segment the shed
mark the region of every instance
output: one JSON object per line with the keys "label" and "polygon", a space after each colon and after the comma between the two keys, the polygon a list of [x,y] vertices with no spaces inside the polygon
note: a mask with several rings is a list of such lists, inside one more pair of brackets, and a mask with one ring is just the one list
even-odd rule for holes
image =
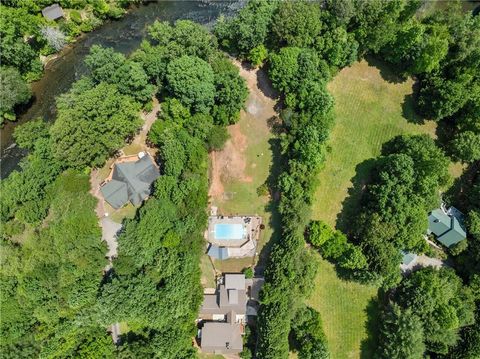
{"label": "shed", "polygon": [[56,3],[46,7],[41,11],[43,16],[47,19],[50,20],[56,20],[64,17],[63,9],[61,7],[58,3]]}
{"label": "shed", "polygon": [[417,258],[417,254],[410,252],[402,250],[401,253],[402,257],[402,261],[401,264],[407,266],[411,264]]}
{"label": "shed", "polygon": [[207,253],[210,257],[221,260],[228,259],[229,257],[227,248],[223,247],[220,247],[216,245],[211,244],[208,249]]}

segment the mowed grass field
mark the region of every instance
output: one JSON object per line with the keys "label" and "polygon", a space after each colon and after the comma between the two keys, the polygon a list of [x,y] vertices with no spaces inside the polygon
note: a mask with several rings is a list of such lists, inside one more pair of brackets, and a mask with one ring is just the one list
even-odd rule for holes
{"label": "mowed grass field", "polygon": [[376,307],[377,288],[350,281],[346,281],[339,278],[333,265],[325,260],[321,259],[315,283],[315,292],[308,301],[309,305],[320,312],[332,359],[373,358],[374,345],[368,327],[368,320],[375,320],[377,314]]}
{"label": "mowed grass field", "polygon": [[417,124],[421,119],[413,113],[411,96],[412,92],[413,80],[409,79],[399,83],[388,82],[381,75],[393,77],[387,68],[382,68],[382,74],[379,68],[370,65],[364,60],[344,69],[327,85],[335,100],[335,124],[330,136],[329,145],[331,150],[327,155],[325,166],[320,175],[312,213],[314,219],[320,219],[335,227],[337,223],[337,215],[341,212],[343,203],[348,196],[354,177],[361,182],[369,171],[369,163],[364,161],[373,159],[379,155],[383,144],[394,137],[401,134],[411,134],[426,133],[434,136],[436,126],[433,121],[429,121],[424,124]]}
{"label": "mowed grass field", "polygon": [[[331,225],[344,229],[352,222],[348,220],[357,213],[359,193],[372,164],[370,160],[379,155],[383,144],[397,135],[426,133],[434,137],[436,127],[432,121],[421,124],[421,119],[414,114],[411,99],[413,80],[398,81],[384,66],[376,67],[364,60],[344,69],[330,82],[328,87],[335,99],[335,107],[336,121],[329,140],[330,151],[327,156],[325,166],[321,172],[312,212],[313,219],[320,219]],[[316,289],[308,303],[321,313],[325,331],[333,359],[371,358],[375,343],[367,328],[369,319],[374,320],[376,314],[374,302],[377,296],[377,289],[341,279],[337,276],[334,266],[328,262],[322,260],[316,281]],[[337,218],[342,211],[348,214],[339,225]],[[355,182],[357,191],[353,191],[353,182]]]}

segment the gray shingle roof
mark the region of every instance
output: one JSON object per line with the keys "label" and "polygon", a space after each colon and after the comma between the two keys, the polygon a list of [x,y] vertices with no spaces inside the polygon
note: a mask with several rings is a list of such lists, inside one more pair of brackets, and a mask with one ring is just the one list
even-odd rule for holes
{"label": "gray shingle roof", "polygon": [[240,353],[243,349],[242,330],[240,324],[233,323],[211,322],[206,322],[202,328],[201,345],[202,350],[207,352],[224,353]]}
{"label": "gray shingle roof", "polygon": [[47,19],[50,20],[56,20],[63,17],[64,15],[63,11],[60,5],[58,4],[53,4],[50,6],[46,7],[41,11],[43,16]]}
{"label": "gray shingle roof", "polygon": [[146,155],[134,162],[126,162],[115,164],[111,180],[100,189],[105,199],[112,207],[116,209],[121,207],[129,201],[134,205],[139,205],[144,199],[150,195],[152,183],[160,176],[159,170],[155,165],[150,156]]}
{"label": "gray shingle roof", "polygon": [[236,273],[238,274],[225,274],[224,279],[225,277],[225,287],[228,289],[238,289],[243,290],[246,288],[245,281],[245,276],[244,274],[240,274]]}

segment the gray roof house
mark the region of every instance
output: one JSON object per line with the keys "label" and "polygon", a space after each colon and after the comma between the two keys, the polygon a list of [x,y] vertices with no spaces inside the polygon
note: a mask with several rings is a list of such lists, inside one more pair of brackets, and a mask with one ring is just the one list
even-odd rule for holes
{"label": "gray roof house", "polygon": [[450,247],[466,238],[466,232],[461,221],[461,212],[452,207],[447,211],[441,208],[433,210],[429,215],[428,220],[429,221],[428,234],[434,234],[437,240],[447,247]]}
{"label": "gray roof house", "polygon": [[221,284],[215,294],[205,294],[203,303],[200,310],[200,317],[206,319],[213,319],[226,316],[229,312],[234,311],[235,315],[234,322],[236,318],[240,318],[245,315],[246,311],[247,298],[245,284],[245,278],[244,274],[225,274],[224,279],[224,284]]}
{"label": "gray roof house", "polygon": [[49,20],[56,20],[64,17],[64,15],[63,11],[61,7],[58,3],[56,3],[44,8],[41,12],[44,17],[45,18]]}
{"label": "gray roof house", "polygon": [[138,205],[150,195],[152,183],[160,176],[159,170],[150,156],[142,153],[136,161],[121,162],[115,164],[112,172],[110,181],[103,185],[100,190],[104,198],[113,208],[117,209],[122,207],[129,201],[134,205]]}
{"label": "gray roof house", "polygon": [[231,354],[240,353],[243,349],[243,341],[242,337],[243,329],[242,325],[234,322],[235,313],[232,311],[227,314],[227,322],[206,322],[201,331],[201,350],[208,353],[223,354]]}
{"label": "gray roof house", "polygon": [[200,332],[201,348],[204,352],[219,354],[229,354],[238,353],[243,350],[243,342],[242,338],[243,330],[243,325],[247,311],[247,299],[245,275],[240,273],[233,274],[225,274],[223,284],[220,284],[215,294],[204,294],[204,300],[199,315],[200,319],[205,322]]}

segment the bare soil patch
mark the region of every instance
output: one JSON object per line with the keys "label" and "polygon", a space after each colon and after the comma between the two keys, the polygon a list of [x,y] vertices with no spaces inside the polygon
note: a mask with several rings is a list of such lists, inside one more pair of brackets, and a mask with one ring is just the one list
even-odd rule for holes
{"label": "bare soil patch", "polygon": [[222,201],[229,195],[225,193],[225,183],[237,182],[250,183],[254,182],[250,170],[256,168],[257,164],[250,161],[247,153],[249,146],[254,145],[259,138],[264,138],[270,131],[268,121],[277,115],[274,109],[275,103],[275,99],[271,97],[270,92],[264,92],[261,88],[268,88],[268,84],[264,84],[266,78],[260,69],[244,69],[239,62],[233,61],[240,71],[240,75],[245,79],[249,93],[245,106],[245,109],[241,111],[239,123],[228,127],[228,131],[231,137],[226,143],[223,150],[210,153],[211,166],[210,171],[210,185],[209,194],[214,201]]}

